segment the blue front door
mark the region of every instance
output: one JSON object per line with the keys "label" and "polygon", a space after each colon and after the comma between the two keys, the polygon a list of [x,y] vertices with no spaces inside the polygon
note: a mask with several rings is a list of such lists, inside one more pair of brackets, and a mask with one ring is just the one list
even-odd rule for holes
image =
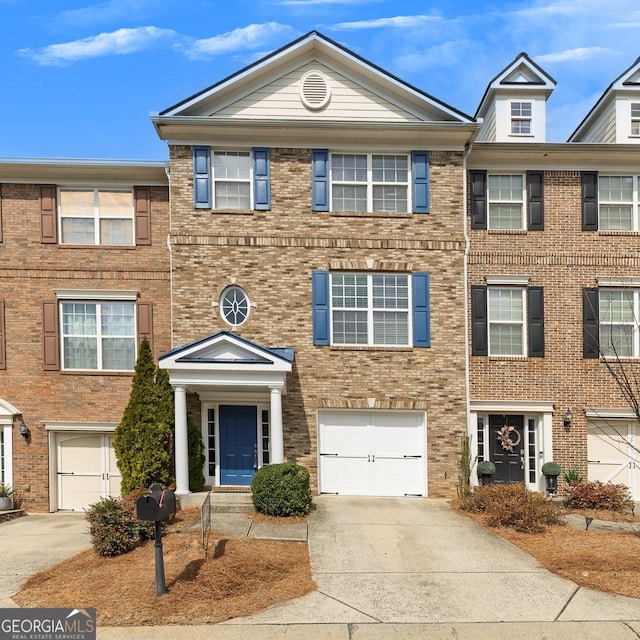
{"label": "blue front door", "polygon": [[250,485],[257,468],[257,406],[219,405],[220,461],[220,485]]}

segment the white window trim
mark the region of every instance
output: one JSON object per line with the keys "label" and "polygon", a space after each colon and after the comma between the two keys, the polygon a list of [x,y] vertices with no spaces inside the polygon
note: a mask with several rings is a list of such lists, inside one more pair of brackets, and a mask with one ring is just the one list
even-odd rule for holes
{"label": "white window trim", "polygon": [[[330,211],[336,211],[333,202],[333,197],[334,185],[340,186],[345,185],[362,186],[366,186],[367,192],[367,203],[365,212],[383,215],[391,213],[410,213],[413,209],[412,197],[413,195],[413,188],[412,159],[411,154],[404,151],[393,152],[393,151],[376,152],[368,153],[360,151],[337,151],[329,153],[329,175],[330,197]],[[373,155],[388,156],[403,156],[407,158],[407,182],[374,182],[372,176],[373,172],[372,159]],[[355,181],[334,181],[332,175],[334,155],[342,155],[367,156],[367,182]],[[403,212],[394,212],[374,211],[373,204],[373,186],[394,186],[407,187],[407,210]]]}
{"label": "white window trim", "polygon": [[99,306],[103,303],[115,302],[119,302],[132,304],[134,316],[134,331],[133,336],[119,336],[134,340],[135,353],[137,358],[138,330],[137,332],[138,318],[138,312],[135,300],[125,300],[118,298],[106,298],[102,297],[93,299],[92,298],[57,298],[58,305],[59,331],[60,366],[62,371],[85,372],[110,373],[117,372],[134,372],[134,367],[127,369],[107,369],[103,367],[101,343],[103,338],[101,328],[101,310],[96,319],[96,333],[95,337],[97,341],[96,358],[97,365],[95,369],[75,368],[65,367],[64,344],[65,337],[74,337],[72,336],[65,336],[63,322],[63,304],[84,301]]}
{"label": "white window trim", "polygon": [[[80,246],[99,246],[118,247],[135,246],[136,242],[136,224],[135,207],[134,190],[132,186],[102,185],[98,187],[92,186],[79,185],[59,185],[57,191],[57,219],[59,244],[64,245],[77,245],[77,243],[69,242],[64,242],[63,237],[62,222],[63,218],[77,218],[78,216],[63,215],[61,191],[93,191],[94,197],[93,217],[94,223],[94,243]],[[98,203],[98,193],[101,191],[114,191],[130,194],[131,200],[130,217],[116,219],[131,220],[132,228],[130,242],[125,244],[109,244],[101,242],[100,231],[100,221],[104,218],[100,216],[100,211]],[[105,216],[104,219],[115,219]]]}
{"label": "white window trim", "polygon": [[[533,102],[525,100],[514,100],[510,102],[510,128],[509,126],[510,136],[521,137],[531,137],[533,134]],[[531,113],[531,116],[521,115],[516,115],[512,112],[515,104],[524,105],[529,105],[529,109]],[[529,132],[515,132],[513,129],[514,122],[520,122],[526,120],[529,124]]]}
{"label": "white window trim", "polygon": [[[640,321],[640,289],[628,287],[629,293],[633,295],[632,305],[633,307],[633,320],[630,322],[604,322],[599,311],[599,323],[598,332],[601,351],[605,359],[618,358],[621,360],[631,360],[640,358],[640,327],[638,326]],[[628,356],[625,355],[605,354],[602,345],[602,328],[613,324],[619,326],[623,325],[632,327],[633,341],[632,354]],[[602,286],[598,291],[598,306],[600,307],[602,293],[606,291],[606,287]],[[609,287],[612,289],[621,289],[621,287]]]}
{"label": "white window trim", "polygon": [[[634,102],[630,102],[630,137],[640,137],[640,130],[637,134],[633,132],[634,124],[640,129],[640,103]],[[634,105],[638,110],[638,115],[634,115],[633,113]]]}
{"label": "white window trim", "polygon": [[[236,284],[232,284],[224,288],[216,305],[218,307],[222,320],[231,327],[236,328],[247,322],[251,314],[252,304],[248,294],[244,288]],[[223,302],[225,296],[230,289],[240,290],[243,293],[246,300],[247,310],[245,318],[240,323],[232,323],[225,315]]]}
{"label": "white window trim", "polygon": [[[233,208],[219,206],[216,201],[216,182],[227,183],[235,183],[240,184],[249,183],[249,208],[253,209],[255,205],[254,202],[254,155],[252,149],[241,149],[235,148],[231,149],[215,147],[211,151],[210,165],[211,173],[211,200],[213,209],[225,209],[229,208],[233,210]],[[249,160],[249,178],[245,180],[241,179],[227,178],[216,178],[215,171],[215,154],[228,154],[230,153],[247,153]]]}
{"label": "white window trim", "polygon": [[[500,172],[487,173],[487,229],[499,231],[517,231],[526,230],[526,215],[527,191],[526,174],[517,172]],[[520,176],[522,179],[522,200],[490,200],[490,194],[489,184],[490,178],[496,176]],[[493,227],[491,223],[492,218],[491,213],[491,204],[501,205],[502,204],[517,204],[521,205],[521,217],[520,226],[516,228]]]}
{"label": "white window trim", "polygon": [[[487,337],[488,353],[489,357],[500,358],[522,358],[527,357],[528,351],[528,326],[527,290],[526,286],[512,285],[502,286],[489,286],[487,292]],[[520,354],[514,354],[492,353],[491,338],[491,325],[505,324],[512,325],[517,323],[513,321],[499,321],[501,320],[492,321],[490,315],[489,292],[493,289],[520,291],[522,298],[522,349]]]}
{"label": "white window trim", "polygon": [[486,284],[493,287],[498,286],[506,286],[511,285],[517,287],[526,287],[529,283],[532,275],[487,275],[485,278]]}
{"label": "white window trim", "polygon": [[[640,187],[640,179],[638,175],[626,173],[600,173],[598,176],[598,229],[605,231],[639,231],[639,215],[640,207],[639,203],[640,199],[639,193]],[[633,190],[631,202],[603,201],[599,194],[600,190],[600,179],[604,177],[607,178],[613,177],[632,178]],[[632,224],[630,229],[604,229],[601,214],[601,206],[604,205],[622,205],[627,206],[631,205],[631,212]]]}
{"label": "white window trim", "polygon": [[71,300],[110,301],[120,301],[125,302],[137,300],[139,292],[132,290],[55,290],[55,295],[58,300]]}
{"label": "white window trim", "polygon": [[[409,347],[413,344],[413,316],[412,283],[412,274],[385,272],[348,272],[338,271],[330,271],[329,297],[330,303],[330,345],[340,347],[350,347],[397,348],[402,349]],[[386,276],[407,277],[408,298],[407,303],[407,344],[376,344],[373,340],[373,312],[377,310],[373,309],[373,276]],[[333,284],[333,276],[342,274],[367,275],[367,308],[348,309],[343,307],[335,308],[333,304],[332,288]],[[334,325],[333,312],[345,310],[367,311],[367,343],[338,343],[334,341]],[[396,312],[404,311],[396,308]]]}

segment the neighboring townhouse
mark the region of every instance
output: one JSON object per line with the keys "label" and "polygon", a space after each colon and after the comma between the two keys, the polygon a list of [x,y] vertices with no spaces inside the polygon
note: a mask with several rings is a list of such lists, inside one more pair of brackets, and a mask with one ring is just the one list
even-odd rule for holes
{"label": "neighboring townhouse", "polygon": [[461,435],[466,431],[463,164],[464,148],[478,129],[473,119],[399,80],[314,31],[269,56],[151,118],[160,137],[168,142],[170,155],[173,350],[159,359],[176,389],[177,494],[187,492],[186,421],[201,425],[206,448],[205,478],[212,486],[247,485],[262,464],[287,460],[309,467],[314,491],[369,495],[451,496],[455,491]]}
{"label": "neighboring townhouse", "polygon": [[496,462],[496,479],[506,482],[525,482],[531,489],[544,490],[541,464],[553,458],[565,468],[577,467],[585,477],[628,484],[636,500],[640,498],[640,483],[634,415],[602,358],[620,354],[628,372],[637,367],[640,274],[638,212],[640,109],[639,60],[612,84],[566,144],[544,142],[545,101],[556,83],[523,53],[491,82],[476,115],[486,118],[469,157],[469,281],[471,354],[470,359],[470,432],[476,441],[479,458]]}
{"label": "neighboring townhouse", "polygon": [[495,461],[497,482],[523,482],[534,490],[545,490],[541,464],[552,459],[591,478],[626,483],[640,500],[635,416],[618,390],[603,358],[616,350],[631,368],[640,358],[639,148],[640,136],[640,59],[613,82],[567,143],[546,143],[546,103],[557,83],[523,52],[491,81],[473,118],[391,75],[315,31],[154,116],[151,123],[168,146],[168,162],[0,160],[0,479],[21,490],[26,507],[36,510],[78,510],[120,489],[112,436],[128,400],[137,345],[147,337],[160,366],[169,371],[176,402],[176,492],[188,494],[187,423],[200,425],[206,456],[206,485],[222,490],[249,485],[258,467],[285,460],[309,467],[314,492],[382,496],[455,496],[462,435],[471,434],[474,457]]}
{"label": "neighboring townhouse", "polygon": [[169,218],[166,163],[57,160],[4,160],[0,162],[0,420],[1,479],[21,493],[24,507],[33,510],[80,510],[101,497],[119,493],[119,476],[112,447],[113,433],[129,398],[138,342],[145,337],[151,341],[156,356],[170,347],[169,256],[166,244]]}

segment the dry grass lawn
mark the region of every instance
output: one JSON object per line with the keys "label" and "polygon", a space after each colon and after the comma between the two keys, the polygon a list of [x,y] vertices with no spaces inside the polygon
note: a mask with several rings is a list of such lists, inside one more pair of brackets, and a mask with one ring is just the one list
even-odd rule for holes
{"label": "dry grass lawn", "polygon": [[199,528],[188,528],[198,516],[198,509],[187,509],[179,513],[163,539],[164,562],[167,593],[159,599],[155,594],[154,541],[147,541],[129,553],[115,558],[101,558],[91,549],[29,579],[14,600],[22,607],[96,607],[99,626],[119,626],[173,624],[202,624],[220,622],[230,618],[249,615],[274,604],[302,596],[316,588],[311,575],[307,544],[224,536],[211,532],[206,558]]}

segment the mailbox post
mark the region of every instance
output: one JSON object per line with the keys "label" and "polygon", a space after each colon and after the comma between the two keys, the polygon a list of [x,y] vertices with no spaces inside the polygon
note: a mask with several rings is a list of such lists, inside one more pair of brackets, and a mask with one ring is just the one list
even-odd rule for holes
{"label": "mailbox post", "polygon": [[142,496],[136,502],[137,518],[141,520],[154,521],[155,525],[155,563],[156,595],[161,596],[166,592],[162,544],[162,521],[175,513],[176,508],[175,495],[172,490],[164,489],[160,484],[155,484],[150,487],[150,493]]}

